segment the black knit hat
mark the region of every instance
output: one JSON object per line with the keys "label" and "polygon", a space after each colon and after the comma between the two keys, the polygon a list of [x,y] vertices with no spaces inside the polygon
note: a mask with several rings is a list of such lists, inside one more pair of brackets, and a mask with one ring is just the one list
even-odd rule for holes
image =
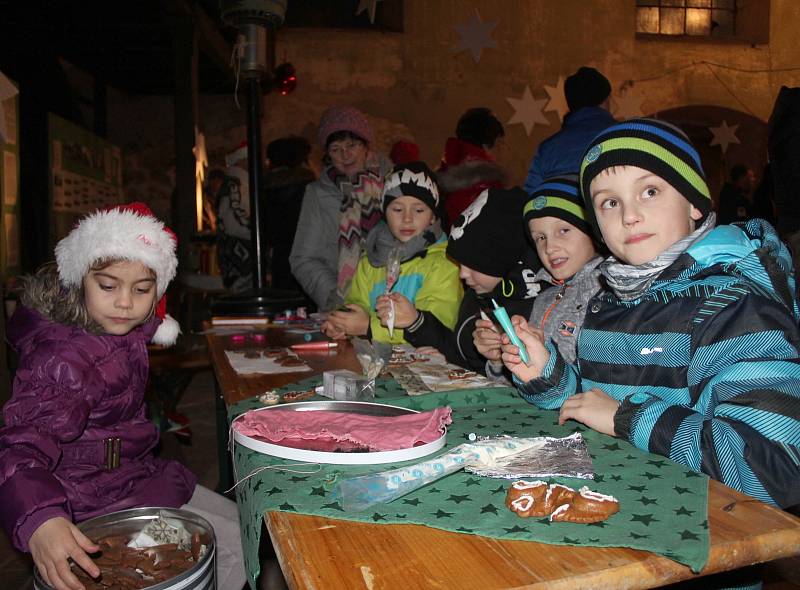
{"label": "black knit hat", "polygon": [[491,110],[485,107],[475,107],[467,110],[458,120],[455,132],[457,138],[478,146],[492,148],[495,144],[498,138],[505,135],[504,127]]}
{"label": "black knit hat", "polygon": [[523,217],[526,233],[530,235],[528,228],[530,219],[544,217],[555,217],[566,221],[589,236],[594,238],[592,227],[589,222],[580,194],[577,174],[570,174],[546,179],[531,195],[523,210]]}
{"label": "black knit hat", "polygon": [[394,199],[403,196],[412,196],[427,204],[439,218],[440,216],[440,200],[438,184],[435,179],[435,175],[424,162],[412,162],[396,166],[386,178],[382,198],[382,211],[385,213],[387,207]]}
{"label": "black knit hat", "polygon": [[484,190],[456,219],[451,229],[446,253],[457,262],[484,274],[495,277],[503,277],[523,256],[528,246],[524,233],[519,226],[519,219],[527,194],[521,188],[503,189],[491,189]]}
{"label": "black knit hat", "polygon": [[653,173],[664,179],[705,216],[711,211],[711,198],[699,154],[683,131],[666,122],[648,118],[637,118],[618,123],[604,130],[593,139],[583,156],[580,173],[580,187],[590,220],[599,234],[590,193],[590,182],[602,171],[613,166],[635,166]]}
{"label": "black knit hat", "polygon": [[583,66],[566,79],[564,87],[565,97],[570,110],[574,112],[581,108],[600,105],[610,95],[611,89],[610,83],[604,75],[594,68]]}

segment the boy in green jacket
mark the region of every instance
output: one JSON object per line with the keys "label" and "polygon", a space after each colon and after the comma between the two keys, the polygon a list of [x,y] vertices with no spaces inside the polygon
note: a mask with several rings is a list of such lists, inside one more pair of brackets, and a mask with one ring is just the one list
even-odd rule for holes
{"label": "boy in green jacket", "polygon": [[[360,260],[343,308],[330,314],[322,329],[330,338],[341,339],[348,335],[365,336],[382,342],[405,343],[404,329],[422,321],[424,314],[431,314],[452,330],[455,324],[463,292],[457,268],[446,256],[446,238],[442,230],[438,212],[440,208],[439,190],[431,170],[423,162],[414,162],[396,167],[386,180],[382,200],[383,220],[368,234],[365,254]],[[392,249],[399,249],[401,264],[398,279],[386,295],[387,260]],[[391,335],[387,327],[392,313],[394,328]]]}

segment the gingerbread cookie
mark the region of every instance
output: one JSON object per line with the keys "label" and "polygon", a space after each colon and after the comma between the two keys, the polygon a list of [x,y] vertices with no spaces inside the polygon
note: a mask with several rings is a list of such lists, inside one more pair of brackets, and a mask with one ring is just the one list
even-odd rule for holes
{"label": "gingerbread cookie", "polygon": [[549,515],[552,522],[593,523],[603,521],[619,510],[619,502],[613,497],[592,491],[584,486],[577,492],[570,487],[559,484],[548,484],[543,481],[522,481],[516,482],[509,488],[506,499],[506,506],[521,517],[540,517]]}
{"label": "gingerbread cookie", "polygon": [[316,392],[313,388],[308,390],[300,390],[288,391],[282,394],[282,401],[286,403],[302,401],[310,398],[314,396]]}
{"label": "gingerbread cookie", "polygon": [[281,347],[267,347],[262,352],[263,356],[267,358],[276,358],[285,355],[285,349]]}
{"label": "gingerbread cookie", "polygon": [[304,361],[297,357],[289,357],[279,363],[282,366],[288,367],[299,366],[304,365]]}
{"label": "gingerbread cookie", "polygon": [[475,377],[477,373],[466,369],[460,368],[449,370],[448,378],[451,380],[461,380],[470,378]]}
{"label": "gingerbread cookie", "polygon": [[569,502],[561,504],[551,513],[550,518],[551,522],[594,523],[603,521],[613,514],[619,511],[619,501],[612,496],[598,493],[590,490],[584,486],[572,498]]}

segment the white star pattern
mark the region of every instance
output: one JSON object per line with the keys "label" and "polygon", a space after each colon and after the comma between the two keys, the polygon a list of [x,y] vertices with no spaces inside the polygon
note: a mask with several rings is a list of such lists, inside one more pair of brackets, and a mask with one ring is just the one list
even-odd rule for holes
{"label": "white star pattern", "polygon": [[625,119],[643,116],[644,114],[641,109],[641,99],[629,90],[625,90],[622,94],[616,96],[612,96],[613,108],[613,115],[618,119]]}
{"label": "white star pattern", "polygon": [[545,125],[551,125],[542,110],[548,99],[534,99],[529,86],[526,86],[521,99],[507,97],[506,99],[515,110],[514,114],[507,124],[521,123],[524,127],[528,136],[534,126],[538,123]]}
{"label": "white star pattern", "polygon": [[560,121],[563,121],[564,116],[569,112],[569,107],[567,103],[564,91],[565,79],[563,75],[560,75],[556,84],[556,86],[551,86],[545,85],[544,88],[549,97],[549,101],[544,109],[546,111],[556,111]]}
{"label": "white star pattern", "polygon": [[371,24],[374,24],[376,12],[377,2],[382,0],[359,0],[359,4],[355,14],[358,15],[365,11],[369,12],[368,13],[369,19]]}
{"label": "white star pattern", "polygon": [[465,24],[457,25],[454,27],[461,37],[458,45],[452,52],[457,53],[469,49],[475,62],[478,63],[482,54],[483,49],[497,47],[496,42],[492,39],[491,34],[493,30],[497,25],[497,21],[489,22],[483,22],[476,8],[475,13],[469,22]]}
{"label": "white star pattern", "polygon": [[713,137],[710,143],[710,146],[719,145],[724,155],[730,144],[740,144],[740,140],[736,136],[736,131],[740,125],[736,124],[729,126],[724,119],[719,127],[709,127]]}

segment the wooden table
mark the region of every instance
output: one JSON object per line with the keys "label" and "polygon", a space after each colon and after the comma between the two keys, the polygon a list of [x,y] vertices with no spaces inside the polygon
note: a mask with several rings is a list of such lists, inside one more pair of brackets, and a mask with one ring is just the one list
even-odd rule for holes
{"label": "wooden table", "polygon": [[[216,378],[216,393],[215,397],[219,468],[219,483],[216,491],[224,492],[233,485],[232,467],[227,449],[228,435],[227,408],[244,399],[260,394],[267,390],[298,381],[329,370],[347,368],[361,373],[361,368],[355,356],[354,350],[349,341],[340,342],[336,348],[325,351],[304,352],[299,354],[313,371],[279,373],[281,374],[242,376],[237,374],[227,361],[225,350],[264,346],[266,344],[255,342],[252,336],[256,334],[265,334],[270,346],[286,346],[304,341],[300,335],[286,334],[282,327],[270,326],[249,332],[249,327],[243,327],[244,342],[234,342],[231,335],[219,335],[209,332],[214,326],[206,320],[203,325],[208,345],[208,352]],[[226,330],[232,326],[225,326]]]}
{"label": "wooden table", "polygon": [[[361,373],[361,368],[357,360],[352,346],[349,341],[341,341],[336,348],[324,351],[301,352],[297,354],[311,367],[312,371],[282,373],[271,375],[260,375],[242,376],[237,374],[226,360],[225,349],[231,349],[264,346],[255,342],[250,337],[243,343],[233,343],[230,336],[207,334],[208,348],[222,398],[228,406],[273,388],[279,387],[329,370],[347,368]],[[270,346],[287,346],[305,341],[300,335],[286,334],[282,328],[272,327],[256,332],[260,334],[266,334]],[[207,331],[211,327],[207,322],[204,327]]]}
{"label": "wooden table", "polygon": [[[342,589],[365,588],[372,590],[396,588],[520,589],[645,588],[664,585],[695,577],[687,567],[649,552],[631,549],[549,545],[535,542],[503,540],[444,531],[419,525],[379,525],[283,512],[266,512],[266,525],[287,582],[292,589]],[[731,570],[749,565],[800,554],[800,519],[754,500],[712,479],[709,486],[710,556],[702,575]],[[225,337],[209,336],[209,348],[221,391],[221,399],[230,404],[263,390],[310,376],[309,372],[245,378],[235,375],[224,357]],[[358,368],[351,346],[344,345],[334,354],[302,355],[316,371],[338,368]],[[282,344],[292,341],[278,330],[267,332],[270,344]]]}

